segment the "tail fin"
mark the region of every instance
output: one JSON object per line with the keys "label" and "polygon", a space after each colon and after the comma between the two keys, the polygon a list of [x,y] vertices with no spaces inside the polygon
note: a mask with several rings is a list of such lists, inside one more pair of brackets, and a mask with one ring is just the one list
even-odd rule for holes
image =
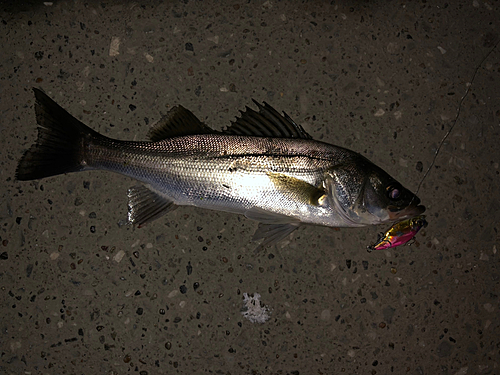
{"label": "tail fin", "polygon": [[35,143],[25,152],[18,165],[15,176],[19,180],[29,180],[38,179],[65,173],[78,171],[84,169],[83,156],[83,147],[85,140],[89,136],[99,136],[99,134],[82,123],[66,111],[39,89],[33,88],[36,99],[35,109],[38,126],[38,137]]}

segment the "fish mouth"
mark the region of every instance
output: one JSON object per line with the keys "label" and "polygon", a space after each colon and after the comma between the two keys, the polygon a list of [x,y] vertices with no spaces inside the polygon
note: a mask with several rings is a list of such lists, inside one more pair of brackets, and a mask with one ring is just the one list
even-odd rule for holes
{"label": "fish mouth", "polygon": [[397,207],[389,207],[389,212],[390,220],[402,220],[413,217],[418,216],[425,212],[426,209],[425,206],[419,204],[421,199],[415,197],[411,203],[411,204],[406,207],[402,209]]}
{"label": "fish mouth", "polygon": [[425,206],[421,205],[418,205],[410,208],[408,215],[411,216],[411,217],[420,215],[425,212],[426,209]]}

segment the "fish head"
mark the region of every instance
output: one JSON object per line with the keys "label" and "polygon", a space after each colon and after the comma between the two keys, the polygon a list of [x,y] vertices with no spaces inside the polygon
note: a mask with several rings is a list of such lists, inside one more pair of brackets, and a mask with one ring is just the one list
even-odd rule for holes
{"label": "fish head", "polygon": [[383,170],[360,155],[358,160],[351,161],[334,168],[328,172],[329,178],[326,179],[326,186],[330,203],[345,221],[347,226],[358,226],[373,225],[396,222],[422,214],[425,210],[418,197]]}

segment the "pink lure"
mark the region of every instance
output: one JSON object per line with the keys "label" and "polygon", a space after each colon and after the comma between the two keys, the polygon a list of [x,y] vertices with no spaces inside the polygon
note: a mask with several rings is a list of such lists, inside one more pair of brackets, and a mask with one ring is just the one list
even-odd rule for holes
{"label": "pink lure", "polygon": [[372,245],[368,246],[368,251],[377,250],[382,250],[395,247],[406,244],[409,241],[415,236],[422,227],[426,227],[428,223],[427,222],[424,215],[416,216],[416,217],[399,222],[393,225],[385,234],[381,233],[376,243]]}

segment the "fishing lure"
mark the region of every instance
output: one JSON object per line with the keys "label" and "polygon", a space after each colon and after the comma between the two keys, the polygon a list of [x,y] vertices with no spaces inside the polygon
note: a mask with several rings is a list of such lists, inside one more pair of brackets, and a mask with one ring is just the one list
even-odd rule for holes
{"label": "fishing lure", "polygon": [[429,225],[425,219],[425,215],[420,215],[394,224],[387,232],[379,234],[379,237],[375,244],[368,246],[368,251],[370,252],[374,250],[382,250],[406,244],[418,233],[420,229]]}

